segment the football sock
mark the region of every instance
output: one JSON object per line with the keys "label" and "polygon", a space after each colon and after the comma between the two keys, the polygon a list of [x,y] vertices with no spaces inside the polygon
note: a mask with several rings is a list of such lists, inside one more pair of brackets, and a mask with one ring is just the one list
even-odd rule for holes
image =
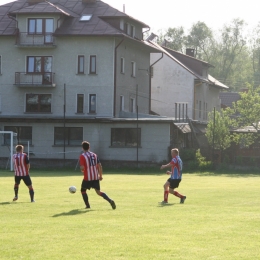
{"label": "football sock", "polygon": [[164,201],[167,202],[168,201],[168,197],[169,191],[164,191]]}
{"label": "football sock", "polygon": [[176,191],[174,191],[173,194],[174,195],[177,197],[182,198],[184,196],[180,194]]}
{"label": "football sock", "polygon": [[15,184],[14,187],[15,197],[19,197],[18,196],[19,185]]}
{"label": "football sock", "polygon": [[85,204],[87,208],[90,208],[90,205],[88,201],[88,196],[86,192],[87,191],[81,191],[83,200],[84,200]]}
{"label": "football sock", "polygon": [[100,192],[100,196],[101,196],[110,203],[111,201],[111,199],[105,194],[107,193]]}
{"label": "football sock", "polygon": [[33,188],[30,188],[29,191],[30,197],[32,202],[34,199],[34,192]]}

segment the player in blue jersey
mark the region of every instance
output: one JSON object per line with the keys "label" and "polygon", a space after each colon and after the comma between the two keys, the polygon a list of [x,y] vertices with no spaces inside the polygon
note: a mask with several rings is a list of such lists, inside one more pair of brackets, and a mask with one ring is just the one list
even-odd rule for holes
{"label": "player in blue jersey", "polygon": [[169,193],[170,193],[180,198],[180,203],[182,203],[183,204],[186,198],[186,196],[182,195],[176,191],[174,189],[178,187],[182,179],[182,166],[183,164],[181,159],[179,155],[179,149],[175,148],[171,150],[172,159],[168,164],[164,165],[161,166],[161,169],[164,169],[168,167],[171,167],[171,171],[167,171],[166,174],[171,175],[164,185],[164,200],[162,201],[163,205],[164,203],[168,203],[168,197]]}

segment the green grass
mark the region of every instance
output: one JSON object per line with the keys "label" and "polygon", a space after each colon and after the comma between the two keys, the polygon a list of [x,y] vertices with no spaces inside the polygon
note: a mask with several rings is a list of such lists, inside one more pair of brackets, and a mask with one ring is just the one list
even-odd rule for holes
{"label": "green grass", "polygon": [[[186,204],[179,204],[179,199],[170,194],[168,205],[163,206],[158,203],[163,199],[163,185],[168,177],[159,171],[151,174],[141,171],[137,174],[130,170],[122,174],[118,171],[109,170],[109,174],[104,173],[104,179],[101,183],[101,190],[105,192],[116,201],[117,210],[112,210],[109,204],[92,190],[88,192],[91,205],[91,210],[86,210],[80,193],[81,175],[78,171],[65,172],[59,171],[31,171],[36,203],[30,203],[28,189],[22,182],[20,186],[18,202],[12,202],[13,195],[13,173],[1,170],[0,177],[1,184],[0,197],[0,259],[59,259],[119,259],[190,259],[194,260],[213,259],[259,259],[260,251],[259,245],[260,237],[260,194],[259,189],[260,175],[247,174],[185,174],[178,190],[187,196]],[[70,194],[67,188],[71,185],[75,185],[78,189],[75,194]]]}

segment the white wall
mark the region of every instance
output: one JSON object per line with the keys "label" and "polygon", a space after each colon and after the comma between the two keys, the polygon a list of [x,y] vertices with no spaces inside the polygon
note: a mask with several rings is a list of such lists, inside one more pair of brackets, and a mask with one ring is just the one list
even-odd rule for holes
{"label": "white wall", "polygon": [[[154,65],[152,81],[151,95],[152,95],[151,110],[163,116],[175,117],[175,102],[188,102],[188,117],[191,118],[192,116],[193,98],[193,94],[194,76],[174,61],[164,54],[163,59],[162,59]],[[151,54],[152,58],[151,63],[160,58],[162,54]]]}

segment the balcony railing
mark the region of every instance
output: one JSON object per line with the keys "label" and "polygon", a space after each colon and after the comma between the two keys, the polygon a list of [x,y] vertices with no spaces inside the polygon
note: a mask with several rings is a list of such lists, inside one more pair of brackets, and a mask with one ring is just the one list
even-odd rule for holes
{"label": "balcony railing", "polygon": [[50,72],[38,73],[33,73],[19,72],[15,72],[15,85],[17,86],[26,87],[30,86],[37,87],[55,87],[56,85],[54,79],[55,73]]}
{"label": "balcony railing", "polygon": [[17,33],[16,41],[16,45],[21,46],[33,46],[42,47],[44,46],[51,47],[55,46],[55,38],[53,35],[53,33],[33,34],[26,33],[22,32],[18,32],[20,33]]}

